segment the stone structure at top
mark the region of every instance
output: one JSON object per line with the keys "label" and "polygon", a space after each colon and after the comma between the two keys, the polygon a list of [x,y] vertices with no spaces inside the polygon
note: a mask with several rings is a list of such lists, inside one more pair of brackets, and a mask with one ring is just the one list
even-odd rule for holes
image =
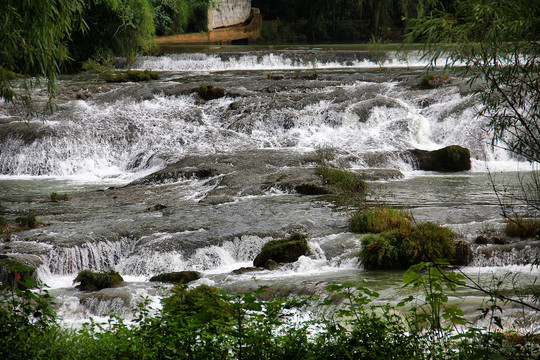
{"label": "stone structure at top", "polygon": [[208,15],[208,29],[211,31],[215,29],[242,24],[250,18],[251,12],[251,0],[212,0]]}

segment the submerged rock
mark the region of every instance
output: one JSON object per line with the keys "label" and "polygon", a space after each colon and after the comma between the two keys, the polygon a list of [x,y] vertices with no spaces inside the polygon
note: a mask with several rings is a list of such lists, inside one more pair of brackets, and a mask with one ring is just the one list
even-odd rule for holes
{"label": "submerged rock", "polygon": [[307,235],[296,233],[284,239],[270,241],[265,244],[262,249],[253,262],[254,266],[266,268],[267,263],[271,260],[277,263],[289,263],[297,261],[300,256],[309,254],[309,248],[307,242]]}
{"label": "submerged rock", "polygon": [[178,283],[188,283],[200,279],[201,277],[200,273],[193,271],[182,271],[180,272],[173,272],[160,274],[155,276],[151,277],[149,281],[154,282],[162,282],[175,284]]}
{"label": "submerged rock", "polygon": [[412,157],[414,165],[420,170],[446,172],[451,172],[466,171],[471,169],[470,151],[467,149],[457,145],[453,145],[434,151],[429,151],[417,149],[408,151],[408,154]]}

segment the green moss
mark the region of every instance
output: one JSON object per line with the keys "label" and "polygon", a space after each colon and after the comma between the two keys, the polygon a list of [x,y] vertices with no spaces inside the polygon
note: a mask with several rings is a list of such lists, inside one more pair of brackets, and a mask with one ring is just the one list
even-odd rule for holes
{"label": "green moss", "polygon": [[119,273],[113,270],[106,271],[100,272],[96,272],[89,270],[83,270],[78,273],[77,277],[73,281],[73,283],[81,283],[75,287],[83,291],[95,291],[116,286],[122,282],[123,282],[123,279]]}
{"label": "green moss", "polygon": [[69,199],[68,195],[66,194],[59,194],[55,192],[54,192],[52,193],[51,194],[51,201],[53,202],[64,201],[68,201]]}
{"label": "green moss", "polygon": [[183,285],[173,287],[171,296],[162,300],[163,308],[163,313],[170,315],[192,315],[197,314],[202,315],[197,318],[203,322],[210,321],[214,321],[226,318],[230,307],[221,297],[220,290],[214,287],[203,284],[191,289]]}
{"label": "green moss", "polygon": [[[421,262],[433,262],[444,260],[460,265],[464,265],[470,261],[472,254],[466,242],[454,242],[455,234],[449,229],[430,222],[426,222],[413,227],[402,227],[396,230],[382,232],[378,234],[370,234],[362,239],[362,249],[360,253],[360,258],[366,269],[404,269]],[[460,252],[456,255],[456,243]]]}
{"label": "green moss", "polygon": [[4,232],[3,231],[7,228],[7,222],[4,218],[0,216],[0,234]]}
{"label": "green moss", "polygon": [[381,206],[381,207],[359,210],[350,218],[349,223],[351,232],[360,233],[378,233],[386,231],[393,230],[404,227],[409,227],[411,224],[411,215],[401,210],[385,206]]}
{"label": "green moss", "polygon": [[140,71],[142,70],[128,70],[125,72],[118,72],[113,75],[106,75],[105,80],[112,83],[131,82],[137,82],[155,80],[159,79],[159,75],[157,72],[148,70]]}
{"label": "green moss", "polygon": [[295,233],[286,238],[277,240],[272,240],[266,243],[253,262],[254,266],[261,267],[265,266],[265,265],[268,260],[272,260],[278,263],[288,263],[297,261],[300,256],[308,254],[310,250],[307,241],[307,235]]}
{"label": "green moss", "polygon": [[203,99],[207,101],[223,97],[224,95],[224,89],[220,87],[215,86],[206,84],[201,84],[197,90],[198,95]]}

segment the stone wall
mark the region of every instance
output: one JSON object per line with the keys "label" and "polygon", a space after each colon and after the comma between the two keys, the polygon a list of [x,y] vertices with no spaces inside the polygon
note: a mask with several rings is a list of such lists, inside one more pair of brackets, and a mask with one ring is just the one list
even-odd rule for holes
{"label": "stone wall", "polygon": [[249,18],[251,9],[251,0],[214,0],[209,10],[208,19],[208,29],[213,30],[217,28],[226,27],[240,24],[244,22]]}

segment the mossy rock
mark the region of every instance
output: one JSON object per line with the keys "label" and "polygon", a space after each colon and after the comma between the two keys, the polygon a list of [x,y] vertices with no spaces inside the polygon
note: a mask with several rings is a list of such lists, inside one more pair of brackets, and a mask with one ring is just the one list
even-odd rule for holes
{"label": "mossy rock", "polygon": [[275,261],[277,263],[289,263],[297,261],[300,256],[307,255],[309,252],[309,247],[307,243],[307,235],[296,233],[284,239],[270,241],[265,244],[262,249],[253,262],[254,266],[259,267],[265,267],[265,266],[269,260]]}
{"label": "mossy rock", "polygon": [[225,92],[223,88],[211,85],[209,85],[201,84],[197,90],[198,95],[203,99],[207,101],[215,99],[224,97],[224,92]]}
{"label": "mossy rock", "polygon": [[416,226],[402,227],[396,230],[388,231],[377,234],[370,234],[362,239],[362,249],[360,253],[360,258],[365,268],[369,270],[380,269],[405,269],[421,262],[436,262],[442,260],[458,265],[466,265],[472,258],[472,251],[467,243],[459,241],[454,241],[456,235],[449,229],[427,221]]}
{"label": "mossy rock", "polygon": [[119,285],[124,281],[120,274],[113,270],[106,271],[100,272],[96,272],[89,270],[83,270],[78,273],[77,277],[73,281],[73,283],[81,283],[75,287],[83,291],[97,291],[106,288],[115,287]]}
{"label": "mossy rock", "polygon": [[137,82],[155,80],[159,79],[159,75],[157,72],[148,70],[140,71],[142,70],[128,70],[125,72],[119,72],[105,78],[106,81],[112,83],[133,82]]}
{"label": "mossy rock", "polygon": [[414,159],[419,170],[446,172],[453,172],[466,171],[471,169],[470,151],[463,147],[456,145],[452,145],[441,149],[433,151],[429,151],[416,149],[410,151],[410,153]]}
{"label": "mossy rock", "polygon": [[160,274],[156,276],[151,277],[149,281],[152,282],[160,282],[177,284],[178,283],[186,284],[193,281],[200,279],[201,277],[200,273],[193,271],[183,271],[179,272],[173,272]]}

